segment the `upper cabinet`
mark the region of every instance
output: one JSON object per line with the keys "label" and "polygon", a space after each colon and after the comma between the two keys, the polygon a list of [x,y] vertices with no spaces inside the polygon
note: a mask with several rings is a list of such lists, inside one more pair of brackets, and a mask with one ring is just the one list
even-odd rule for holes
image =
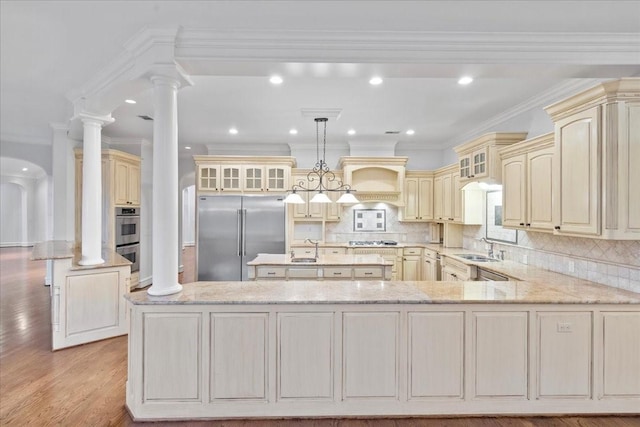
{"label": "upper cabinet", "polygon": [[407,171],[404,183],[404,205],[400,210],[400,217],[402,221],[412,221],[416,222],[425,221],[433,221],[434,217],[434,191],[433,193],[434,182],[433,173],[429,172],[417,172]]}
{"label": "upper cabinet", "polygon": [[205,193],[229,193],[233,194],[242,193],[261,193],[270,192],[283,193],[289,189],[291,170],[295,165],[295,161],[292,157],[280,156],[251,157],[237,156],[194,156],[197,172],[197,191]]}
{"label": "upper cabinet", "polygon": [[449,222],[463,224],[482,224],[483,191],[476,188],[470,189],[464,189],[461,181],[457,163],[443,168],[439,169],[434,172],[433,205],[433,220],[437,222]]}
{"label": "upper cabinet", "polygon": [[637,77],[606,82],[546,108],[555,124],[555,145],[553,197],[554,234],[588,236],[609,239],[640,239],[640,192],[637,187],[640,178],[640,81]]}
{"label": "upper cabinet", "polygon": [[526,133],[490,133],[484,135],[469,142],[454,148],[459,158],[458,168],[460,181],[463,185],[470,181],[480,181],[501,183],[501,164],[498,149],[526,139]]}
{"label": "upper cabinet", "polygon": [[509,146],[500,150],[502,161],[503,203],[502,222],[503,227],[542,231],[554,231],[552,202],[554,171],[554,133],[544,135]]}
{"label": "upper cabinet", "polygon": [[140,206],[140,186],[141,182],[140,173],[140,160],[134,156],[126,156],[122,154],[114,154],[109,158],[114,169],[113,178],[114,200],[115,206]]}
{"label": "upper cabinet", "polygon": [[403,195],[407,157],[341,157],[339,163],[339,167],[343,172],[344,183],[351,186],[356,191],[355,195],[360,202],[380,202],[403,206],[404,202]]}

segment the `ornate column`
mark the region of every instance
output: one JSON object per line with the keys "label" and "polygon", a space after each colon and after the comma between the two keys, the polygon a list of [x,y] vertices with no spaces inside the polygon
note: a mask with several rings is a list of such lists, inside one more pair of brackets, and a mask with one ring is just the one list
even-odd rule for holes
{"label": "ornate column", "polygon": [[83,125],[84,132],[83,139],[82,220],[82,254],[79,265],[98,265],[104,263],[101,255],[102,243],[102,188],[101,145],[101,129],[104,124],[112,123],[113,119],[109,116],[95,116],[83,113],[79,115]]}
{"label": "ornate column", "polygon": [[152,268],[152,285],[147,292],[151,295],[167,295],[179,292],[183,289],[178,282],[178,189],[178,139],[177,116],[177,91],[180,84],[177,79],[163,76],[155,76],[150,78],[154,88],[153,164],[153,184],[152,199],[153,213],[152,236],[153,245]]}

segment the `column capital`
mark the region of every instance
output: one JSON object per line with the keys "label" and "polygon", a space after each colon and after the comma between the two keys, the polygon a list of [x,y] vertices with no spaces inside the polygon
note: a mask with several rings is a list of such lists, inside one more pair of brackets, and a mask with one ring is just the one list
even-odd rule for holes
{"label": "column capital", "polygon": [[176,89],[187,86],[192,86],[193,82],[184,69],[179,65],[175,63],[169,64],[156,64],[152,65],[146,74],[149,79],[154,85],[159,84],[165,84],[174,86]]}
{"label": "column capital", "polygon": [[83,124],[87,124],[91,123],[100,125],[102,127],[112,123],[116,120],[110,114],[106,115],[99,115],[86,112],[82,112],[76,115],[81,120]]}
{"label": "column capital", "polygon": [[68,123],[52,122],[50,122],[49,125],[53,132],[68,131],[69,127]]}

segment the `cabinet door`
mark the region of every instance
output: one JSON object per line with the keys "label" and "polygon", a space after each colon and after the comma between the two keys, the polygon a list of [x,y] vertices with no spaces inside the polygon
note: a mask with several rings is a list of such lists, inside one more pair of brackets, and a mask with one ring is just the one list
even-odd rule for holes
{"label": "cabinet door", "polygon": [[596,106],[588,110],[573,115],[557,122],[555,126],[555,151],[557,163],[555,167],[556,175],[554,193],[554,218],[556,233],[563,233],[594,235],[600,234],[600,150],[599,126],[600,107]]}
{"label": "cabinet door", "polygon": [[453,214],[452,210],[453,206],[452,197],[453,191],[452,174],[448,174],[443,176],[443,183],[442,181],[443,189],[443,201],[442,216],[444,220],[453,220]]}
{"label": "cabinet door", "polygon": [[[526,226],[534,229],[553,230],[553,195],[554,169],[553,165],[554,159],[554,147],[536,151],[528,154],[527,159],[527,205]],[[503,207],[503,215],[505,215],[505,211]]]}
{"label": "cabinet door", "polygon": [[221,186],[221,191],[241,191],[241,166],[237,166],[221,166],[221,179],[222,177]]}
{"label": "cabinet door", "polygon": [[443,180],[444,176],[434,177],[434,219],[439,220],[444,220],[444,184]]}
{"label": "cabinet door", "polygon": [[267,176],[267,186],[266,184],[267,191],[282,191],[286,190],[289,183],[288,176],[290,172],[283,167],[277,166],[266,166]]}
{"label": "cabinet door", "polygon": [[117,205],[128,205],[129,173],[129,165],[126,163],[118,161],[115,161],[114,170],[114,203]]}
{"label": "cabinet door", "polygon": [[342,205],[336,202],[341,197],[343,193],[335,192],[329,192],[328,196],[332,201],[333,203],[327,204],[325,212],[325,219],[328,221],[338,221],[341,219]]}
{"label": "cabinet door", "polygon": [[243,182],[243,188],[242,188],[244,192],[259,192],[264,191],[264,184],[263,167],[259,166],[244,166],[242,170]]}
{"label": "cabinet door", "polygon": [[[524,227],[527,221],[525,217],[526,211],[526,154],[506,159],[502,162],[503,194],[503,210],[502,225],[505,227]],[[551,204],[549,201],[549,209]]]}
{"label": "cabinet door", "polygon": [[415,281],[420,280],[421,276],[420,271],[421,264],[420,260],[420,256],[403,256],[403,280],[408,281]]}
{"label": "cabinet door", "polygon": [[433,192],[433,178],[421,178],[418,183],[418,213],[419,219],[424,220],[433,220],[434,216],[433,201],[434,197]]}
{"label": "cabinet door", "polygon": [[406,220],[414,220],[418,219],[418,178],[405,178],[404,194],[405,204],[403,211],[404,212],[403,219]]}
{"label": "cabinet door", "polygon": [[487,176],[488,172],[487,162],[488,154],[488,148],[485,148],[475,151],[472,156],[472,171],[471,178],[475,179],[480,178]]}
{"label": "cabinet door", "polygon": [[128,190],[128,201],[133,205],[140,205],[140,167],[136,165],[130,165],[128,179],[129,177]]}
{"label": "cabinet door", "polygon": [[200,165],[198,169],[198,190],[205,191],[218,191],[220,183],[220,167],[216,165]]}
{"label": "cabinet door", "polygon": [[461,179],[465,179],[469,178],[472,174],[471,173],[471,155],[467,155],[465,156],[461,156],[459,159],[459,171]]}
{"label": "cabinet door", "polygon": [[452,217],[451,219],[457,222],[464,222],[464,217],[463,213],[464,211],[464,200],[462,186],[460,179],[460,175],[458,173],[454,173],[451,177],[451,182],[452,212]]}

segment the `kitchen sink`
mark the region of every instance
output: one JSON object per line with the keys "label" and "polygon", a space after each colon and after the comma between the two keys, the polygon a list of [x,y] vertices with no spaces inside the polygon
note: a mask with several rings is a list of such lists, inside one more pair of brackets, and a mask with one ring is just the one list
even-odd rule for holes
{"label": "kitchen sink", "polygon": [[292,258],[291,261],[293,263],[314,263],[317,261],[316,258],[308,257],[303,257],[299,258]]}
{"label": "kitchen sink", "polygon": [[454,255],[464,259],[476,262],[497,262],[501,260],[499,260],[487,257],[488,256],[473,254],[454,254]]}

